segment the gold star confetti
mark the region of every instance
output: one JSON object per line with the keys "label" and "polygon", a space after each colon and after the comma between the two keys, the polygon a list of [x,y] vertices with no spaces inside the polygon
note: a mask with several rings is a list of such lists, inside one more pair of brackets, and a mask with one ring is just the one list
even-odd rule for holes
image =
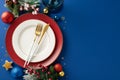
{"label": "gold star confetti", "polygon": [[12,68],[12,62],[10,62],[7,60],[6,60],[4,65],[2,66],[7,70],[9,69]]}

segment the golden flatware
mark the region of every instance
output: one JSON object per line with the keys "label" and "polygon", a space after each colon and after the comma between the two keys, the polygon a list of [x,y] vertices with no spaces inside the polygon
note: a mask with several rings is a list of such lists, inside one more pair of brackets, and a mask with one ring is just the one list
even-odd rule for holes
{"label": "golden flatware", "polygon": [[41,41],[46,31],[48,30],[49,24],[47,24],[46,26],[45,24],[45,28],[44,26],[41,32],[39,41],[37,46],[35,50],[31,55],[28,61],[27,66],[31,60],[33,55],[38,48]]}
{"label": "golden flatware", "polygon": [[29,58],[32,53],[31,52],[34,46],[35,42],[38,36],[39,37],[40,36],[42,29],[42,25],[40,24],[38,24],[35,31],[35,35],[34,42],[30,50],[30,54],[28,55],[24,64],[24,67],[26,67],[26,65],[28,62]]}

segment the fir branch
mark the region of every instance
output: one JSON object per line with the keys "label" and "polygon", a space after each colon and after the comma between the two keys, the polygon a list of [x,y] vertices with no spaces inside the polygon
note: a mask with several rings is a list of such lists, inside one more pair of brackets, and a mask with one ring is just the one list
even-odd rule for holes
{"label": "fir branch", "polygon": [[9,6],[5,4],[5,7],[9,9],[11,13],[13,10],[12,6]]}

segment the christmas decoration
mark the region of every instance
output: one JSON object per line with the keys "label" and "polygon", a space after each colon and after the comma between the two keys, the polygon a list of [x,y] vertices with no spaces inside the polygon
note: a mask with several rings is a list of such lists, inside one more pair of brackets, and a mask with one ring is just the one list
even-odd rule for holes
{"label": "christmas decoration", "polygon": [[[36,66],[28,66],[26,70],[25,69],[25,74],[23,73],[23,69],[17,66],[12,67],[12,62],[10,62],[6,60],[4,65],[2,66],[7,70],[9,70],[11,67],[10,73],[12,77],[17,78],[23,76],[23,79],[26,80],[58,80],[59,77],[63,77],[65,74],[62,68],[62,65],[58,63],[54,65],[47,66],[43,66],[39,64]],[[11,23],[14,19],[15,18],[19,17],[21,11],[22,12],[30,12],[34,15],[36,15],[39,11],[40,4],[40,0],[5,0],[5,7],[6,7],[11,11],[9,12],[10,11],[3,12],[3,14],[1,16],[2,21],[5,23]],[[46,6],[44,7],[46,8],[42,9],[44,14],[48,14],[48,13],[56,11],[60,9],[63,3],[63,0],[42,0],[44,5]],[[53,19],[56,21],[62,20],[63,19],[58,16],[56,14]],[[63,18],[64,21],[64,16]]]}
{"label": "christmas decoration", "polygon": [[37,14],[39,12],[40,0],[20,0],[18,1],[20,5],[20,11],[23,11],[32,12],[32,14]]}
{"label": "christmas decoration", "polygon": [[28,74],[23,76],[23,79],[26,80],[38,80],[36,76],[33,74],[29,74],[28,72]]}
{"label": "christmas decoration", "polygon": [[42,0],[43,4],[47,7],[48,7],[48,9],[52,12],[56,12],[62,7],[64,0]]}
{"label": "christmas decoration", "polygon": [[61,20],[64,21],[65,19],[64,15],[63,17],[62,15]]}
{"label": "christmas decoration", "polygon": [[13,13],[15,17],[18,17],[19,15],[19,9],[20,5],[17,0],[5,0],[5,7],[7,7],[10,11],[11,12]]}
{"label": "christmas decoration", "polygon": [[40,65],[38,66],[34,67],[36,66],[29,66],[26,71],[26,74],[22,77],[26,80],[57,80],[59,76],[59,74],[61,74],[61,76],[65,76],[64,75],[61,71],[61,73],[59,73],[56,71],[55,70],[53,65],[48,66],[50,67],[46,67],[44,66]]}
{"label": "christmas decoration", "polygon": [[62,71],[62,65],[58,63],[54,65],[54,69],[58,72]]}
{"label": "christmas decoration", "polygon": [[55,21],[59,21],[60,19],[60,17],[55,15],[54,18]]}
{"label": "christmas decoration", "polygon": [[6,60],[4,65],[3,66],[6,70],[10,70],[8,69],[12,68],[12,62],[10,62],[7,60]]}
{"label": "christmas decoration", "polygon": [[62,72],[59,72],[59,76],[63,77],[65,75],[64,71],[60,71]]}
{"label": "christmas decoration", "polygon": [[11,12],[5,11],[7,12],[3,12],[1,16],[2,21],[5,23],[10,23],[14,20],[14,16]]}
{"label": "christmas decoration", "polygon": [[12,0],[6,0],[5,3],[10,6],[14,3],[13,2]]}
{"label": "christmas decoration", "polygon": [[13,67],[11,71],[11,75],[16,78],[19,77],[21,77],[23,75],[23,71],[22,68],[18,67]]}
{"label": "christmas decoration", "polygon": [[47,7],[43,9],[43,13],[48,14],[49,11]]}
{"label": "christmas decoration", "polygon": [[5,7],[7,7],[10,11],[11,12],[13,13],[15,17],[18,17],[20,12],[21,11],[32,12],[32,14],[37,14],[39,12],[40,0],[5,0]]}

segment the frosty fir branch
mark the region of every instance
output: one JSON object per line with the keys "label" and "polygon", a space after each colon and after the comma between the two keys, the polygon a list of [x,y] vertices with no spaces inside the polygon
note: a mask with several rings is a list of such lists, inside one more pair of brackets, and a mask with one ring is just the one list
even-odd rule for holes
{"label": "frosty fir branch", "polygon": [[26,75],[23,76],[23,79],[26,80],[58,80],[59,75],[58,72],[55,71],[53,66],[52,65],[49,67],[40,66],[38,69],[34,69],[34,67],[29,67],[26,71]]}
{"label": "frosty fir branch", "polygon": [[18,17],[19,15],[20,10],[21,11],[32,12],[32,14],[37,14],[39,12],[40,0],[5,0],[5,7],[6,7],[13,13],[15,17]]}

